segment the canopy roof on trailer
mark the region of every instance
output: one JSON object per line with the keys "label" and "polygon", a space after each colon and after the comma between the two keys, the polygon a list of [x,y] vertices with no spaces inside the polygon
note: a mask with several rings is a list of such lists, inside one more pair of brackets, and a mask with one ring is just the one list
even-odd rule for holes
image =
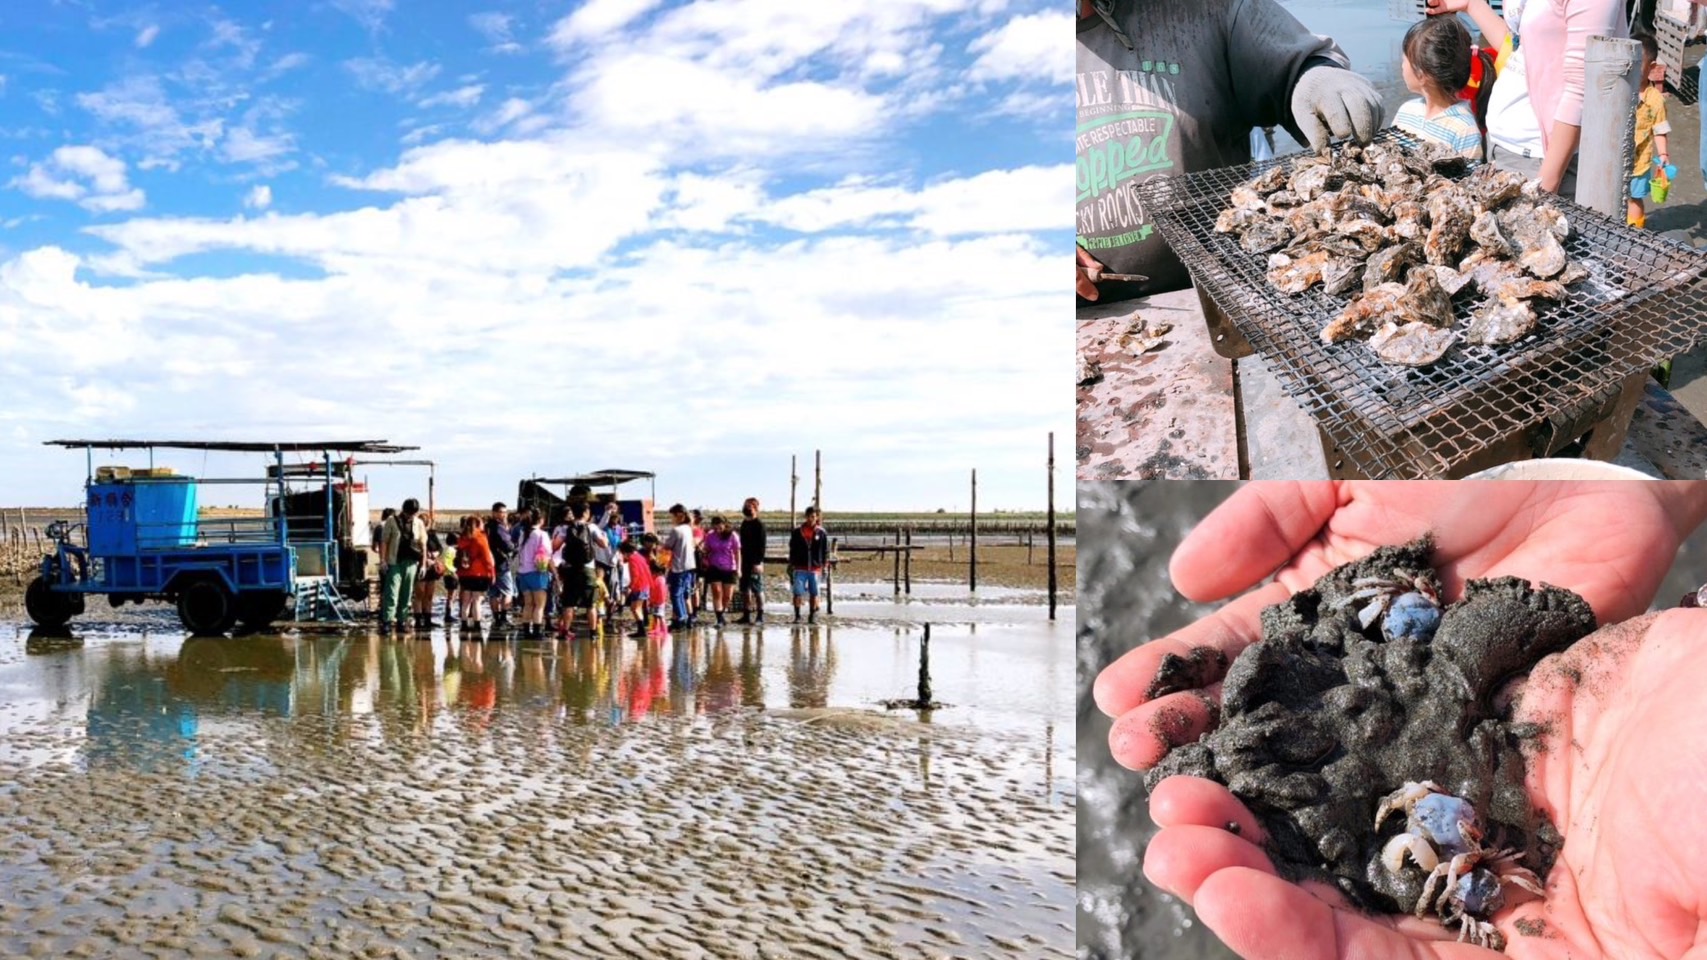
{"label": "canopy roof on trailer", "polygon": [[563,484],[572,486],[578,484],[591,486],[620,484],[636,480],[655,478],[655,473],[646,471],[615,469],[606,469],[582,475],[559,478],[532,478],[533,482],[543,484]]}
{"label": "canopy roof on trailer", "polygon": [[150,449],[163,448],[214,451],[271,453],[276,452],[323,452],[389,454],[419,449],[418,447],[391,444],[384,440],[305,442],[291,441],[269,442],[106,439],[108,440],[46,440],[43,444],[70,448],[105,449]]}

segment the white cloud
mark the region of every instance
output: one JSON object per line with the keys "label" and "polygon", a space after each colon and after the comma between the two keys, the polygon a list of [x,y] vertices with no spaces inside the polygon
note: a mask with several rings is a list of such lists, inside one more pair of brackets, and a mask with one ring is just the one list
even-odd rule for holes
{"label": "white cloud", "polygon": [[565,49],[581,43],[607,36],[659,6],[662,0],[588,0],[572,13],[556,22],[547,42],[558,49]]}
{"label": "white cloud", "polygon": [[1071,228],[1072,167],[1060,166],[987,171],[970,177],[945,180],[916,191],[899,186],[878,184],[855,178],[838,185],[786,196],[748,214],[750,219],[809,234],[847,228],[910,229],[937,236],[1058,230]]}
{"label": "white cloud", "polygon": [[312,57],[303,52],[292,52],[283,55],[274,60],[265,71],[264,78],[271,78],[301,67],[309,63]]}
{"label": "white cloud", "polygon": [[526,99],[516,98],[509,98],[488,114],[472,124],[476,131],[485,134],[491,134],[530,115],[533,111],[533,107]]}
{"label": "white cloud", "polygon": [[376,31],[383,25],[385,18],[394,6],[393,0],[331,0],[331,5],[356,21],[371,32]]}
{"label": "white cloud", "polygon": [[139,49],[146,48],[152,44],[160,32],[159,26],[155,24],[149,24],[141,29],[134,39],[134,46]]}
{"label": "white cloud", "polygon": [[75,98],[78,105],[105,123],[128,132],[126,140],[142,154],[139,166],[146,169],[161,167],[177,169],[180,155],[187,150],[210,150],[223,132],[224,122],[216,116],[202,116],[187,121],[168,98],[159,78],[151,75],[132,75],[94,92],[78,93]]}
{"label": "white cloud", "polygon": [[269,207],[273,201],[270,186],[263,184],[256,184],[244,197],[243,204],[246,208],[263,210]]}
{"label": "white cloud", "polygon": [[1038,79],[1051,83],[1064,84],[1072,82],[1073,68],[1071,47],[1062,39],[1070,35],[1074,18],[1070,11],[1058,10],[1014,17],[1001,27],[978,38],[969,45],[968,52],[980,55],[970,70],[975,79]]}
{"label": "white cloud", "polygon": [[358,84],[366,88],[396,94],[411,94],[436,76],[440,70],[440,66],[431,62],[423,61],[405,66],[380,58],[359,58],[345,61],[345,66],[355,78]]}
{"label": "white cloud", "polygon": [[470,84],[426,97],[417,102],[417,106],[427,108],[440,106],[471,107],[478,103],[485,89],[483,84]]}
{"label": "white cloud", "polygon": [[222,158],[235,163],[253,163],[271,160],[289,153],[294,149],[293,138],[285,134],[269,136],[260,134],[247,127],[239,126],[229,130],[221,142],[220,151]]}
{"label": "white cloud", "polygon": [[48,160],[32,165],[27,173],[14,179],[10,185],[29,195],[42,199],[73,200],[86,209],[96,212],[132,211],[141,208],[145,202],[144,192],[129,185],[124,162],[93,146],[63,146],[55,150]]}
{"label": "white cloud", "polygon": [[519,53],[523,51],[523,46],[515,41],[513,36],[515,18],[510,15],[497,12],[488,11],[471,14],[468,18],[468,23],[488,42],[490,51],[502,53]]}

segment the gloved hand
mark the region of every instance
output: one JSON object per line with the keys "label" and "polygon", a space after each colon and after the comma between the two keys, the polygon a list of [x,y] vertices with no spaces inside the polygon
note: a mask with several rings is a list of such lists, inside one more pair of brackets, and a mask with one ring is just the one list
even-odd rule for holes
{"label": "gloved hand", "polygon": [[1294,86],[1291,105],[1295,121],[1313,149],[1320,150],[1327,146],[1331,137],[1354,137],[1359,143],[1368,143],[1379,128],[1383,114],[1381,98],[1371,83],[1360,75],[1343,68],[1319,65],[1305,71]]}

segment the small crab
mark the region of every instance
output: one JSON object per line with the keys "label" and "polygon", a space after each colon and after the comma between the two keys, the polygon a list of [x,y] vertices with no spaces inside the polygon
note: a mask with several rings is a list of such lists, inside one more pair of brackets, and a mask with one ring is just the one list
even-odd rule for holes
{"label": "small crab", "polygon": [[1400,568],[1386,578],[1374,577],[1359,578],[1353,582],[1354,592],[1336,604],[1341,608],[1362,603],[1358,613],[1358,620],[1362,628],[1367,629],[1381,619],[1383,636],[1389,641],[1404,639],[1427,641],[1432,638],[1440,620],[1440,601],[1437,593],[1425,577]]}
{"label": "small crab", "polygon": [[1518,864],[1523,852],[1509,849],[1492,850],[1481,845],[1484,832],[1474,807],[1466,799],[1446,793],[1432,781],[1409,782],[1383,799],[1376,812],[1376,829],[1393,813],[1403,809],[1407,817],[1405,831],[1391,838],[1382,849],[1381,860],[1385,870],[1397,875],[1403,867],[1406,856],[1428,873],[1414,911],[1419,918],[1433,910],[1444,924],[1460,923],[1460,938],[1499,950],[1504,939],[1486,918],[1504,905],[1503,885],[1509,883],[1540,896],[1544,894],[1538,876]]}

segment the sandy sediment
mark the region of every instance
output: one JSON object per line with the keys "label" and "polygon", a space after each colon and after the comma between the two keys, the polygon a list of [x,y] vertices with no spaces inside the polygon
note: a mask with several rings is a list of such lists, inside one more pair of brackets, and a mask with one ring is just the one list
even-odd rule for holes
{"label": "sandy sediment", "polygon": [[162,738],[146,716],[103,729],[97,746],[80,719],[0,720],[0,840],[9,855],[0,872],[0,953],[11,956],[324,957],[450,956],[641,957],[1065,957],[1073,941],[1073,803],[1024,786],[1046,762],[1034,747],[855,711],[742,712],[716,722],[675,720],[617,727],[569,726],[541,712],[444,709],[422,719],[406,705],[366,715],[204,717],[194,738]]}

